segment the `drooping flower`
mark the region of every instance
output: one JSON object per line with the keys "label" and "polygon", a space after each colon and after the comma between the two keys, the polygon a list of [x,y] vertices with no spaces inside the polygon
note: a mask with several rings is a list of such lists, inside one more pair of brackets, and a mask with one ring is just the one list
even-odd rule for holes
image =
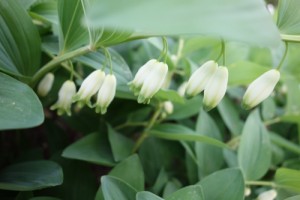
{"label": "drooping flower", "polygon": [[84,105],[82,104],[86,104],[90,107],[92,107],[90,100],[93,95],[97,93],[97,92],[100,88],[104,80],[105,74],[102,70],[95,70],[95,71],[91,73],[88,77],[84,79],[79,90],[73,98],[73,102],[79,101],[79,106],[81,107]]}
{"label": "drooping flower", "polygon": [[206,87],[204,91],[204,95],[203,104],[205,110],[208,111],[217,106],[224,96],[226,92],[228,80],[228,71],[226,67],[222,66],[221,66],[217,68],[213,75],[208,82]]}
{"label": "drooping flower", "polygon": [[44,97],[48,94],[51,89],[53,85],[54,79],[54,74],[52,73],[47,73],[40,82],[37,88],[37,92],[40,96]]}
{"label": "drooping flower", "polygon": [[273,69],[266,72],[253,81],[249,86],[246,91],[243,97],[243,107],[246,109],[250,109],[254,107],[260,103],[268,97],[269,97],[274,89],[280,78],[280,73],[277,69]]}
{"label": "drooping flower", "polygon": [[186,95],[191,97],[194,96],[195,96],[200,93],[204,90],[208,82],[213,75],[216,70],[218,66],[216,62],[211,60],[206,62],[193,73],[188,82],[186,90]]}
{"label": "drooping flower", "polygon": [[117,82],[115,76],[111,74],[109,74],[105,76],[104,81],[99,91],[98,92],[96,104],[95,103],[96,111],[97,113],[101,112],[101,114],[105,114],[107,110],[107,108],[112,101],[114,97],[116,92],[116,88]]}
{"label": "drooping flower", "polygon": [[153,65],[158,61],[154,59],[151,59],[141,67],[140,68],[136,74],[134,79],[129,83],[130,88],[134,93],[134,94],[136,97],[139,93],[144,82],[146,78],[149,74],[152,69]]}
{"label": "drooping flower", "polygon": [[51,110],[56,110],[57,108],[57,113],[58,115],[62,115],[65,113],[67,113],[67,115],[71,116],[71,109],[72,99],[76,92],[76,87],[73,81],[68,80],[66,81],[65,81],[59,91],[58,96],[58,100],[55,104],[50,107]]}
{"label": "drooping flower", "polygon": [[166,77],[168,71],[168,67],[167,64],[162,62],[157,61],[151,65],[152,67],[151,71],[149,72],[147,76],[145,76],[145,80],[143,82],[141,89],[139,93],[138,99],[138,103],[149,103],[151,98],[155,95],[162,86]]}
{"label": "drooping flower", "polygon": [[276,190],[272,189],[267,191],[266,191],[262,193],[258,196],[257,200],[274,200],[276,198],[277,194]]}

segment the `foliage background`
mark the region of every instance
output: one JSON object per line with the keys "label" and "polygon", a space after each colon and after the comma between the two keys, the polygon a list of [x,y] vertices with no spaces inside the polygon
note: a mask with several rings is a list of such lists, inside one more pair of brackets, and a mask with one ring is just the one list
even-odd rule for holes
{"label": "foliage background", "polygon": [[[275,13],[273,17],[266,10],[265,3],[259,0],[236,0],[216,1],[202,0],[144,1],[133,0],[129,2],[90,0],[22,0],[16,1],[0,0],[0,130],[0,170],[0,199],[100,199],[137,200],[217,199],[254,199],[262,192],[274,187],[278,193],[277,199],[297,199],[300,192],[299,131],[300,110],[299,75],[299,66],[300,17],[299,13],[300,3],[296,0],[282,0],[275,4]],[[87,107],[79,109],[74,105],[71,117],[57,115],[48,109],[56,100],[58,91],[62,83],[70,77],[71,61],[75,69],[74,76],[78,85],[92,70],[100,68],[106,59],[102,47],[108,48],[112,57],[113,69],[118,81],[117,94],[106,115],[102,116]],[[190,99],[183,98],[176,91],[199,65],[210,59],[216,59],[220,53],[223,38],[226,44],[225,53],[219,63],[227,66],[229,73],[229,84],[226,96],[217,108],[208,113],[202,110],[201,95]],[[147,60],[158,57],[162,48],[160,38],[163,34],[168,36],[169,49],[167,61],[169,68],[169,84],[155,96],[150,105],[139,105],[127,85],[136,72]],[[279,65],[285,51],[287,55],[280,70],[282,78],[273,95],[252,111],[244,111],[239,105],[246,86],[262,73]],[[174,103],[174,113],[160,118],[147,132],[147,137],[134,154],[132,150],[154,114],[164,112],[160,104],[169,99]],[[49,71],[55,72],[55,84],[49,95],[44,98],[38,98],[34,91],[38,82]],[[251,187],[251,196],[244,197],[244,187]],[[284,43],[289,43],[286,50]]]}

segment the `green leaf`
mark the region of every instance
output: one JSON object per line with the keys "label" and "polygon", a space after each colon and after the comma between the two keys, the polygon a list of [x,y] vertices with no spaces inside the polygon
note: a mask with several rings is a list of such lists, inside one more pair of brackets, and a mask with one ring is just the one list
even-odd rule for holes
{"label": "green leaf", "polygon": [[165,199],[168,200],[181,200],[185,199],[192,200],[204,200],[202,189],[200,185],[191,185],[193,186],[188,186],[181,189],[177,191]]}
{"label": "green leaf", "polygon": [[271,160],[271,148],[270,141],[268,133],[266,129],[261,121],[258,110],[254,110],[249,116],[246,121],[242,134],[240,144],[238,151],[238,162],[240,167],[244,174],[246,180],[255,180],[261,178],[267,171],[270,166]]}
{"label": "green leaf", "polygon": [[286,168],[278,168],[275,175],[275,182],[276,186],[282,188],[293,191],[294,192],[299,192],[300,194],[300,171]]}
{"label": "green leaf", "polygon": [[135,154],[123,161],[112,169],[109,174],[111,176],[116,177],[124,181],[136,190],[140,191],[144,190],[144,174],[143,170],[139,157]]}
{"label": "green leaf", "polygon": [[300,27],[299,29],[300,23],[300,16],[298,8],[300,7],[300,2],[297,0],[280,0],[279,3],[278,9],[278,13],[277,24],[280,30],[280,32],[286,35],[300,35]]}
{"label": "green leaf", "polygon": [[272,142],[273,143],[287,150],[300,155],[300,147],[299,145],[292,142],[286,139],[275,133],[270,132],[270,138]]}
{"label": "green leaf", "polygon": [[218,110],[224,122],[232,134],[232,135],[236,136],[241,134],[242,129],[243,125],[242,121],[240,119],[238,111],[235,105],[229,98],[230,97],[225,96],[222,101],[218,104]]}
{"label": "green leaf", "polygon": [[31,15],[38,16],[42,19],[55,25],[58,25],[59,23],[57,5],[57,1],[55,0],[48,0],[46,1],[40,1],[34,4],[30,9]]}
{"label": "green leaf", "polygon": [[87,29],[83,26],[82,22],[83,14],[83,9],[82,5],[81,0],[59,0],[58,3],[58,10],[59,20],[61,28],[60,43],[60,49],[62,53],[70,51],[78,48],[89,43],[88,38],[89,40],[89,37]]}
{"label": "green leaf", "polygon": [[167,119],[173,119],[175,120],[184,119],[192,116],[198,114],[200,109],[202,105],[202,98],[199,96],[193,98],[192,99],[186,100],[184,104],[180,103],[174,103],[174,110],[172,114],[167,117]]}
{"label": "green leaf", "polygon": [[45,197],[47,196],[43,197],[36,197],[29,199],[32,200],[61,200],[59,198],[49,197]]}
{"label": "green leaf", "polygon": [[162,197],[165,198],[169,196],[182,188],[182,184],[178,179],[174,178],[173,178],[169,181],[168,181],[164,188]]}
{"label": "green leaf", "polygon": [[24,84],[0,72],[0,92],[1,96],[0,101],[0,130],[12,129],[27,128],[36,126],[42,123],[44,119],[44,115],[42,106],[38,98],[31,88]]}
{"label": "green leaf", "polygon": [[[121,2],[117,0],[109,1],[97,1],[87,9],[88,19],[88,23],[97,27],[119,27],[126,30],[136,30],[138,34],[165,35],[193,34],[210,35],[217,37],[221,37],[226,39],[245,42],[255,45],[273,47],[279,45],[280,37],[277,28],[273,22],[271,16],[267,11],[263,2],[259,0],[244,0],[246,1],[233,0],[221,1],[217,3],[209,0],[188,0],[190,1],[175,0],[159,1],[161,0],[146,1],[132,0],[129,2]],[[153,15],[154,10],[157,13],[165,13],[163,18],[159,15]]]}
{"label": "green leaf", "polygon": [[24,8],[26,9],[31,8],[29,7],[33,4],[38,0],[18,0],[19,2],[23,7]]}
{"label": "green leaf", "polygon": [[149,130],[149,134],[156,137],[170,140],[189,141],[196,141],[205,143],[213,145],[219,147],[224,148],[228,148],[228,146],[222,142],[213,138],[197,134],[192,130],[184,126],[175,124],[163,124],[155,126],[153,129]]}
{"label": "green leaf", "polygon": [[81,160],[107,166],[114,166],[115,164],[111,150],[108,140],[107,135],[103,133],[93,133],[88,135],[76,142],[72,144],[65,149],[62,154],[63,157],[68,158],[74,159]]}
{"label": "green leaf", "polygon": [[296,196],[290,197],[283,200],[299,200],[300,199],[300,195],[298,195]]}
{"label": "green leaf", "polygon": [[38,32],[36,28],[33,24],[31,19],[26,12],[17,1],[0,0],[0,28],[1,26],[0,35],[0,69],[5,72],[16,75],[21,76],[30,76],[34,74],[37,70],[39,68],[40,62],[41,51],[40,47],[41,43],[40,38]]}
{"label": "green leaf", "polygon": [[264,67],[258,64],[252,62],[246,61],[238,61],[228,66],[228,71],[230,75],[229,78],[228,83],[230,86],[243,85],[247,85],[249,84],[259,76],[271,68]]}
{"label": "green leaf", "polygon": [[173,90],[168,90],[162,89],[160,90],[156,93],[154,97],[164,101],[171,101],[175,103],[182,104],[186,103],[185,102],[184,98],[179,95],[178,92],[177,92]]}
{"label": "green leaf", "polygon": [[21,191],[28,191],[40,189],[50,187],[56,186],[62,184],[63,180],[63,174],[62,170],[60,166],[54,162],[50,161],[33,161],[11,165],[0,172],[0,189],[8,190]]}
{"label": "green leaf", "polygon": [[150,192],[144,191],[140,192],[138,192],[136,196],[136,200],[163,200],[163,199]]}
{"label": "green leaf", "polygon": [[208,176],[202,180],[201,180],[200,184],[202,187],[203,193],[206,200],[243,200],[244,198],[244,181],[243,176],[240,170],[239,169],[231,168],[232,169],[227,169],[219,171],[216,172]]}
{"label": "green leaf", "polygon": [[123,181],[117,178],[109,176],[104,176],[101,178],[102,192],[103,190],[104,199],[107,200],[134,200],[136,195],[137,191],[129,185]]}
{"label": "green leaf", "polygon": [[112,150],[113,155],[116,162],[120,161],[126,158],[131,154],[134,144],[134,142],[128,138],[118,133],[113,129],[112,130],[111,126],[108,126],[108,137]]}
{"label": "green leaf", "polygon": [[[199,178],[202,178],[206,176],[215,171],[219,170],[222,166],[224,161],[222,149],[216,147],[208,144],[198,142],[198,143],[195,144],[195,150],[197,158],[198,168],[198,172]],[[208,137],[213,138],[219,141],[221,141],[221,135],[219,130],[214,120],[203,110],[202,109],[197,120],[196,127],[196,131],[199,135]]]}
{"label": "green leaf", "polygon": [[164,168],[161,168],[161,169],[152,188],[151,191],[152,191],[157,194],[160,193],[160,192],[164,186],[165,186],[168,181],[168,177],[167,173]]}

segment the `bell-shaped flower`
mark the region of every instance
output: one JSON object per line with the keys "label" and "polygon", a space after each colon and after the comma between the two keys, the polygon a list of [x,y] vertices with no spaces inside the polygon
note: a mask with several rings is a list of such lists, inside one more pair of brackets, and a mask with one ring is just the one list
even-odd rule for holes
{"label": "bell-shaped flower", "polygon": [[67,80],[69,81],[65,81],[59,91],[58,96],[58,100],[55,104],[50,107],[51,110],[56,110],[57,108],[57,114],[60,115],[67,113],[70,117],[71,113],[71,109],[72,99],[76,92],[76,87],[73,81]]}
{"label": "bell-shaped flower", "polygon": [[206,87],[204,91],[204,95],[203,104],[205,110],[208,111],[217,106],[224,96],[226,92],[228,80],[228,71],[226,67],[222,66],[221,66],[217,68],[215,72],[211,78],[208,82]]}
{"label": "bell-shaped flower", "polygon": [[151,59],[141,67],[140,68],[136,74],[134,79],[129,83],[130,88],[134,93],[135,96],[137,96],[140,91],[141,88],[145,80],[149,74],[152,69],[154,64],[158,62],[157,60],[153,59]]}
{"label": "bell-shaped flower", "polygon": [[166,63],[156,61],[152,66],[152,68],[150,72],[148,74],[142,85],[142,87],[138,97],[138,103],[149,103],[151,98],[155,95],[162,86],[166,77],[168,71],[168,67]]}
{"label": "bell-shaped flower", "polygon": [[90,107],[92,107],[90,100],[93,95],[97,93],[97,92],[100,88],[104,80],[105,74],[102,70],[95,70],[95,71],[91,73],[88,77],[84,79],[79,90],[73,98],[73,102],[79,101],[79,107],[81,107],[84,105],[82,104],[86,104]]}
{"label": "bell-shaped flower", "polygon": [[243,107],[246,109],[250,109],[254,107],[260,103],[268,97],[269,97],[274,89],[280,78],[280,73],[277,69],[273,69],[266,72],[253,81],[249,86],[246,91],[243,97]]}
{"label": "bell-shaped flower", "polygon": [[54,79],[54,74],[52,73],[47,73],[40,82],[37,88],[37,94],[38,92],[39,96],[42,96],[43,97],[47,95],[51,89],[53,85]]}
{"label": "bell-shaped flower", "polygon": [[277,193],[276,190],[272,189],[261,193],[258,197],[257,200],[273,200],[277,197]]}
{"label": "bell-shaped flower", "polygon": [[107,110],[107,108],[112,101],[115,95],[116,91],[117,82],[115,76],[111,74],[109,74],[105,76],[104,81],[99,91],[98,92],[96,104],[94,106],[96,107],[96,111],[97,113],[101,112],[101,114],[105,114]]}
{"label": "bell-shaped flower", "polygon": [[204,90],[208,82],[213,75],[216,70],[218,66],[216,62],[211,60],[205,63],[194,72],[190,78],[187,85],[186,91],[186,95],[191,97],[194,96],[195,96],[200,93]]}

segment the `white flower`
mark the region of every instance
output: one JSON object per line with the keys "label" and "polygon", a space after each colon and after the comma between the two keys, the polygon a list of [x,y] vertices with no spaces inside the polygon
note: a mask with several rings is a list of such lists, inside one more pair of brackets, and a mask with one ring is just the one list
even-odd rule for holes
{"label": "white flower", "polygon": [[72,99],[76,92],[76,87],[73,81],[67,80],[69,81],[65,81],[59,91],[58,96],[58,100],[55,104],[50,107],[51,111],[52,110],[58,109],[57,110],[58,115],[63,115],[61,114],[67,113],[70,117],[71,113],[71,109]]}
{"label": "white flower", "polygon": [[276,198],[277,194],[277,192],[273,189],[271,190],[269,190],[262,193],[258,196],[257,200],[274,200]]}
{"label": "white flower", "polygon": [[52,73],[47,73],[40,82],[37,89],[37,93],[41,96],[43,97],[47,95],[51,89],[54,81],[54,74]]}
{"label": "white flower", "polygon": [[178,94],[182,97],[184,97],[185,93],[186,93],[187,83],[188,82],[183,82],[178,88],[177,90]]}
{"label": "white flower", "polygon": [[107,108],[113,99],[115,95],[116,91],[116,87],[117,83],[116,79],[114,75],[109,74],[107,75],[106,75],[103,83],[98,93],[97,97],[97,101],[95,105],[97,114],[98,113],[101,112],[101,114],[105,114],[107,110]]}
{"label": "white flower", "polygon": [[137,96],[140,91],[141,88],[145,80],[149,74],[152,69],[153,65],[158,62],[157,60],[153,59],[151,59],[141,67],[140,68],[136,74],[134,80],[133,80],[129,83],[130,89],[135,93],[133,94]]}
{"label": "white flower", "polygon": [[101,70],[95,70],[95,71],[91,73],[88,77],[84,79],[79,90],[73,99],[73,102],[78,101],[79,101],[79,106],[82,107],[85,102],[89,107],[92,107],[90,100],[93,95],[97,93],[97,92],[100,88],[103,82],[105,75],[105,73]]}
{"label": "white flower", "polygon": [[206,87],[204,91],[204,97],[203,102],[204,108],[207,112],[208,111],[215,107],[221,101],[224,96],[226,92],[228,80],[228,71],[226,67],[222,66],[221,66],[217,68],[215,72],[211,78],[208,82]]}
{"label": "white flower", "polygon": [[163,103],[163,107],[166,113],[168,114],[172,114],[174,109],[173,103],[170,101],[166,101]]}
{"label": "white flower", "polygon": [[158,92],[158,91],[162,86],[166,77],[168,70],[168,65],[162,62],[156,61],[157,62],[153,63],[151,71],[149,73],[143,83],[142,86],[141,90],[138,97],[138,103],[149,103],[151,98],[155,95],[154,94]]}
{"label": "white flower", "polygon": [[187,96],[194,96],[202,92],[205,88],[208,82],[213,75],[216,70],[218,66],[217,63],[211,60],[205,63],[194,72],[190,78],[187,85],[186,92]]}
{"label": "white flower", "polygon": [[247,109],[250,109],[254,107],[260,103],[264,100],[269,96],[270,96],[280,78],[280,73],[277,69],[273,69],[266,72],[253,81],[249,86],[245,93],[243,97],[243,107]]}

